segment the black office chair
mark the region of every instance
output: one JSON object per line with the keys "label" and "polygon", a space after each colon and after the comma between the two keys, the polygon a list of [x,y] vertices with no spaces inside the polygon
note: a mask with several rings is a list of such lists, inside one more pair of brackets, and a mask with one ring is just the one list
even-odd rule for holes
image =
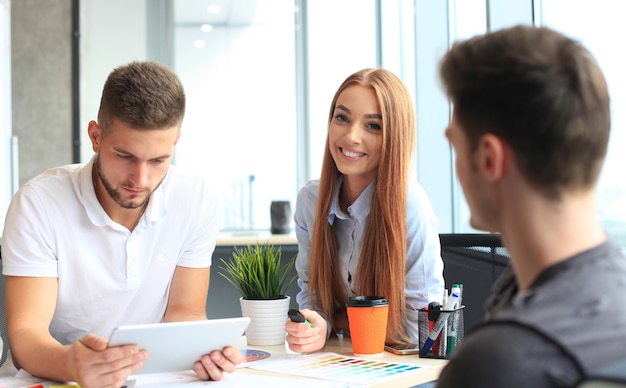
{"label": "black office chair", "polygon": [[451,289],[453,283],[463,283],[463,290],[462,303],[465,307],[464,312],[464,326],[466,331],[482,321],[484,316],[484,304],[491,292],[491,288],[494,282],[500,275],[509,262],[508,252],[502,246],[499,234],[475,233],[471,234],[440,234],[441,253],[444,264],[444,276],[447,290]]}

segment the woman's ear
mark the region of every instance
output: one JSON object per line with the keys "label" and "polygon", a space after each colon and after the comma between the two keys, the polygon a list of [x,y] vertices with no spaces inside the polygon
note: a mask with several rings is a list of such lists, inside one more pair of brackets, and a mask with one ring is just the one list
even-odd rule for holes
{"label": "woman's ear", "polygon": [[490,181],[496,181],[500,179],[506,171],[508,162],[507,161],[508,152],[507,151],[507,146],[501,138],[492,134],[485,134],[480,139],[478,147],[478,152],[475,153],[477,159],[476,162],[481,173]]}
{"label": "woman's ear", "polygon": [[95,153],[99,153],[100,148],[101,134],[101,128],[97,122],[93,120],[89,122],[88,129],[88,134],[89,138],[91,141],[92,145],[92,149]]}

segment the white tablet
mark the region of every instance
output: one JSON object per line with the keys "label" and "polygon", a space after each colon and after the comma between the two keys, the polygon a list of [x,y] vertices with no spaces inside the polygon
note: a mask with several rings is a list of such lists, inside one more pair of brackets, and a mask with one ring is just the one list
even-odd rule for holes
{"label": "white tablet", "polygon": [[250,321],[248,317],[231,318],[196,321],[133,325],[119,326],[112,333],[109,340],[109,347],[130,344],[135,344],[141,349],[145,349],[148,353],[148,357],[144,362],[143,367],[134,374],[156,373],[187,370],[193,369],[194,363],[204,355],[214,350],[220,350],[227,346],[235,346],[242,336]]}

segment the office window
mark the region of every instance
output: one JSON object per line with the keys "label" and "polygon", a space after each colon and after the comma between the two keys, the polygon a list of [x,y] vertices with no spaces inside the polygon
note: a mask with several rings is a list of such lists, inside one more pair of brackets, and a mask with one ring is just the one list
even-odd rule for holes
{"label": "office window", "polygon": [[[213,178],[222,188],[225,208],[222,229],[269,229],[270,204],[272,200],[288,200],[294,203],[296,190],[296,118],[294,6],[293,0],[269,0],[222,2],[218,3],[175,0],[174,5],[174,67],[186,88],[188,106],[181,139],[177,147],[175,164]],[[221,4],[221,8],[208,8],[216,4]]]}
{"label": "office window", "polygon": [[[486,32],[488,27],[487,20],[488,11],[486,1],[484,0],[455,0],[450,11],[449,25],[451,38],[452,42],[466,39],[478,34],[482,34]],[[477,232],[469,225],[470,212],[459,182],[454,172],[452,203],[454,218],[454,225],[453,232],[458,233],[468,233]],[[452,166],[454,166],[454,153],[452,153]]]}
{"label": "office window", "polygon": [[626,156],[623,151],[623,147],[626,142],[626,112],[621,108],[626,102],[626,76],[623,70],[626,66],[626,59],[615,41],[626,34],[626,26],[623,21],[623,16],[626,11],[626,2],[610,0],[542,0],[540,6],[541,24],[558,30],[581,41],[592,53],[601,66],[608,83],[611,100],[611,134],[607,156],[600,178],[597,193],[598,209],[601,220],[608,234],[614,238],[622,247],[626,247],[626,179],[624,179],[623,167],[626,163]]}
{"label": "office window", "polygon": [[[488,31],[512,26],[518,24],[526,24],[531,25],[533,21],[533,0],[454,0],[450,2],[449,25],[451,41],[463,40],[478,34],[482,34]],[[477,232],[469,223],[470,211],[455,173],[454,172],[452,190],[453,226],[452,232],[459,233],[470,233]],[[448,232],[444,228],[443,232]]]}
{"label": "office window", "polygon": [[[438,62],[451,41],[515,23],[533,21],[528,15],[534,11],[535,20],[581,38],[593,51],[607,75],[613,102],[613,127],[608,157],[599,185],[599,213],[608,232],[626,246],[625,187],[619,173],[622,163],[617,145],[624,144],[623,117],[618,108],[623,95],[620,68],[624,68],[621,57],[610,50],[611,37],[622,36],[624,28],[618,19],[623,7],[620,2],[605,0],[488,0],[227,0],[163,0],[158,2],[150,0],[81,0],[81,100],[82,162],[87,161],[92,153],[86,130],[88,121],[96,117],[101,89],[107,74],[115,67],[133,60],[154,59],[146,41],[172,47],[165,63],[174,67],[188,90],[189,107],[183,127],[184,133],[175,155],[175,164],[205,173],[219,182],[225,194],[224,229],[268,229],[270,201],[286,199],[294,205],[297,191],[307,180],[319,177],[326,136],[326,123],[330,101],[340,82],[349,74],[363,67],[383,66],[397,73],[415,96],[418,125],[416,176],[429,195],[443,232],[471,231],[468,210],[453,169],[453,155],[443,134],[449,118],[449,106],[438,80]],[[148,32],[154,10],[160,7],[173,12],[157,36]],[[3,115],[5,122],[0,123],[0,147],[11,150],[11,125],[5,123],[9,116]],[[2,152],[0,161],[6,190],[11,186],[9,152]],[[7,22],[0,34],[1,47],[9,56],[9,26]],[[10,20],[9,0],[0,0],[0,16]],[[181,6],[202,6],[180,20]],[[224,7],[218,15],[208,13],[208,6],[217,4]],[[7,207],[11,193],[0,197],[0,209]],[[121,18],[132,23],[118,23],[114,30],[109,27]],[[7,74],[0,64],[0,76]],[[4,102],[0,109],[11,109]],[[101,47],[116,47],[112,52]]]}
{"label": "office window", "polygon": [[[81,72],[84,108],[81,115],[83,126],[96,115],[101,87],[110,69],[133,60],[158,60],[173,67],[184,83],[188,96],[188,108],[174,164],[207,174],[223,187],[225,203],[222,230],[269,229],[269,208],[271,200],[290,200],[294,206],[297,192],[307,180],[318,178],[325,144],[328,109],[335,90],[349,74],[362,68],[383,65],[390,68],[403,78],[411,90],[415,89],[413,60],[415,56],[414,38],[410,34],[414,31],[413,0],[384,1],[366,0],[246,0],[212,1],[165,0],[160,2],[137,1],[133,17],[146,23],[121,34],[108,34],[109,22],[127,7],[122,0],[81,1],[83,58]],[[86,135],[83,139],[83,162],[92,155]],[[107,36],[106,46],[121,48],[115,52],[95,50]],[[220,4],[222,9],[216,13],[208,13],[208,6]],[[380,29],[386,40],[381,42]]]}
{"label": "office window", "polygon": [[[375,0],[318,0],[298,3],[303,9],[299,9],[293,0],[263,0],[230,2],[217,13],[209,15],[204,8],[191,10],[189,1],[175,0],[174,5],[174,67],[185,85],[189,102],[181,139],[177,147],[176,165],[208,175],[221,184],[225,201],[222,230],[269,229],[269,208],[271,200],[289,200],[294,208],[297,191],[307,180],[319,178],[326,137],[329,105],[338,86],[350,74],[362,68],[377,66],[377,9]],[[308,88],[298,92],[307,98],[300,102],[296,89],[296,32],[304,28],[306,57],[305,72]],[[299,129],[296,121],[297,103],[304,104],[309,120]],[[304,144],[309,160],[302,160],[298,154],[297,135],[306,137]],[[305,25],[295,25],[295,12],[306,12]],[[305,177],[297,175],[297,163],[306,163]]]}
{"label": "office window", "polygon": [[308,38],[307,43],[309,76],[309,130],[310,178],[317,179],[320,175],[327,132],[327,124],[330,104],[336,90],[347,76],[363,68],[377,66],[376,23],[375,0],[314,0],[307,2],[308,28]]}

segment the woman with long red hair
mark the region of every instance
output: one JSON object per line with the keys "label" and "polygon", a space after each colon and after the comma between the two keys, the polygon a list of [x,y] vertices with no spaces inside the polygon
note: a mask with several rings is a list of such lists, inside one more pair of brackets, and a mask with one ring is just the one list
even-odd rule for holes
{"label": "woman with long red hair", "polygon": [[418,343],[418,311],[432,301],[441,301],[444,287],[443,270],[438,233],[438,223],[426,193],[410,173],[416,141],[414,110],[411,97],[403,82],[392,72],[382,69],[364,69],[349,76],[338,89],[332,101],[328,123],[328,134],[320,179],[308,182],[299,192],[294,216],[299,250],[296,265],[300,290],[297,300],[302,313],[313,326],[287,321],[287,343],[293,351],[309,352],[321,349],[332,331],[348,330],[345,303],[352,295],[369,295],[384,296],[390,303],[386,343]]}

